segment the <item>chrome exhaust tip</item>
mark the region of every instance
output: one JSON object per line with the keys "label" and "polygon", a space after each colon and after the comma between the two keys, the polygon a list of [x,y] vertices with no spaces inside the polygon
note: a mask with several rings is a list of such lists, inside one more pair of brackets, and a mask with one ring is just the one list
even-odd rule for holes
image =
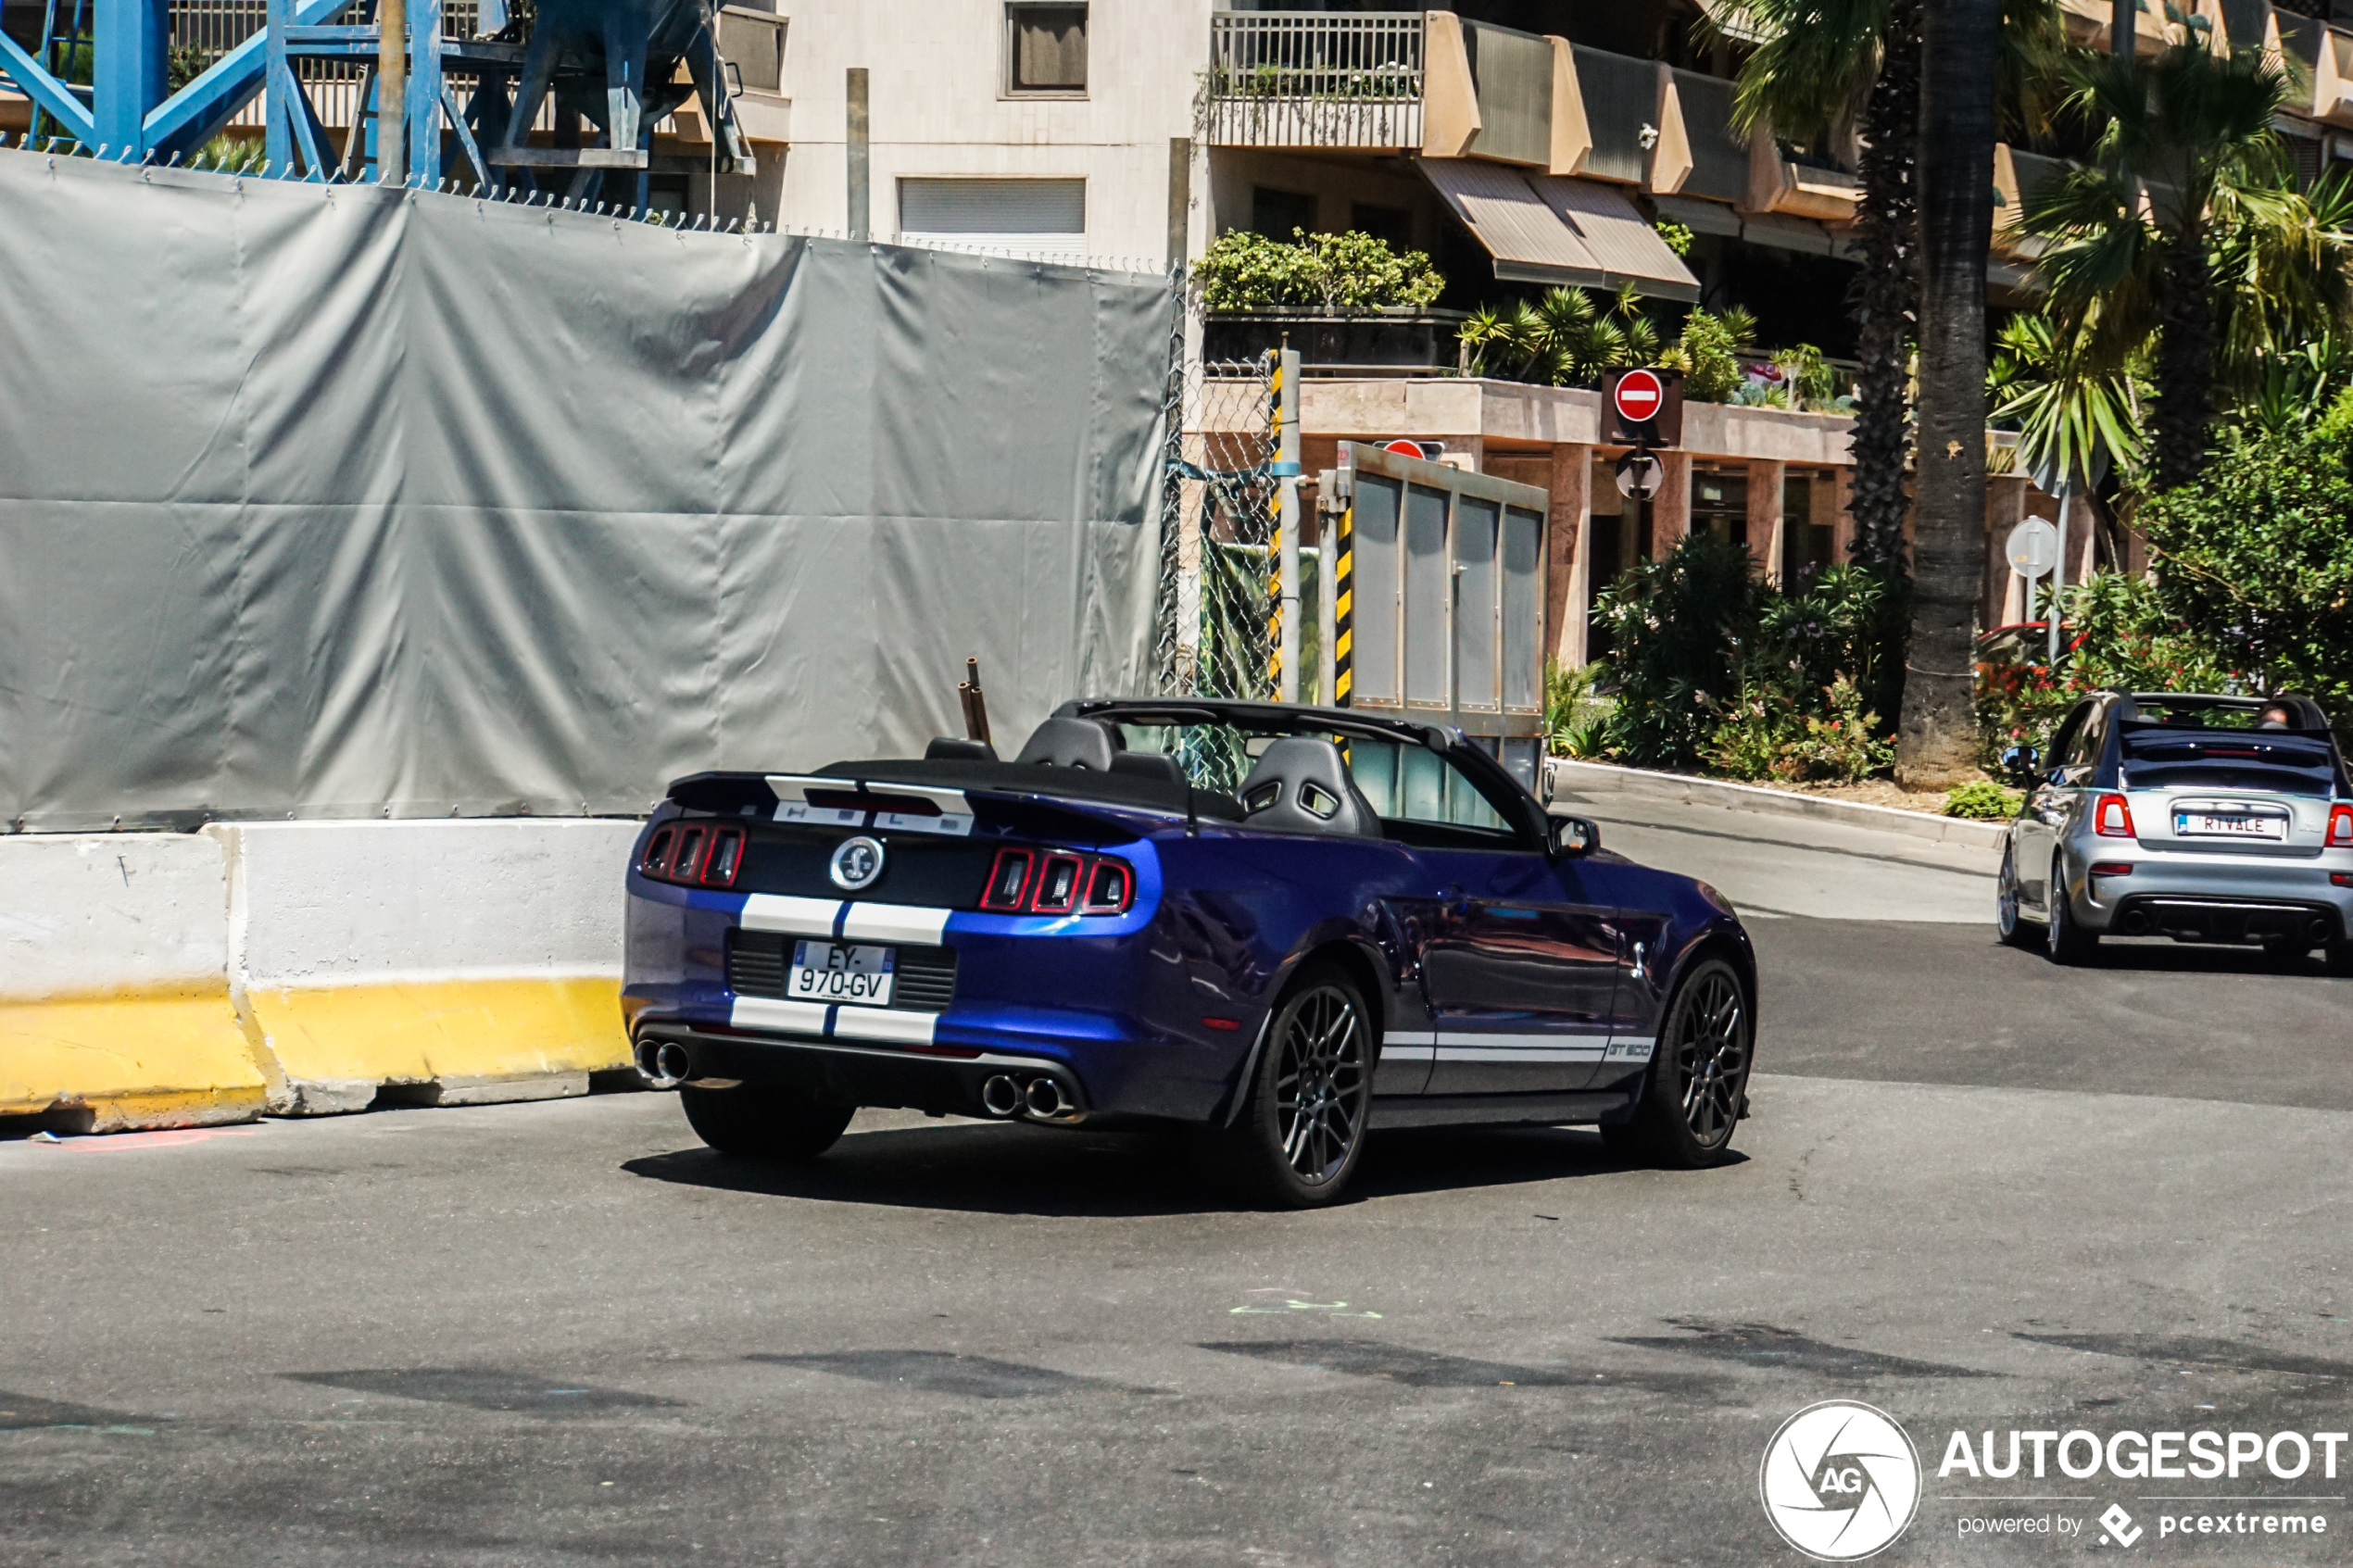
{"label": "chrome exhaust tip", "polygon": [[2330,935],[2330,924],[2325,919],[2315,917],[2309,922],[2306,930],[2307,939],[2315,946],[2326,941]]}
{"label": "chrome exhaust tip", "polygon": [[1038,1076],[1029,1080],[1024,1093],[1024,1106],[1028,1115],[1037,1120],[1051,1121],[1063,1116],[1074,1108],[1064,1096],[1061,1085],[1052,1077]]}
{"label": "chrome exhaust tip", "polygon": [[1004,1118],[1011,1117],[1023,1109],[1024,1099],[1020,1087],[1011,1076],[1002,1073],[990,1076],[982,1084],[980,1095],[983,1109],[992,1117]]}
{"label": "chrome exhaust tip", "polygon": [[2149,930],[2149,918],[2143,910],[2135,909],[2127,913],[2120,922],[2123,934],[2130,935],[2142,935]]}
{"label": "chrome exhaust tip", "polygon": [[635,1054],[635,1066],[642,1082],[650,1089],[662,1090],[676,1088],[691,1074],[691,1059],[684,1047],[673,1041],[648,1041],[638,1043]]}

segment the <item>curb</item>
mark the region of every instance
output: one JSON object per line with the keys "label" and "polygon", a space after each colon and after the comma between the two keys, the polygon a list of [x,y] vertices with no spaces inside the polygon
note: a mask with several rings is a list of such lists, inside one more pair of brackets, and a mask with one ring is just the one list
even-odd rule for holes
{"label": "curb", "polygon": [[2003,823],[1804,795],[1738,783],[1557,758],[1547,759],[1556,789],[1581,786],[1596,792],[1842,823],[1899,833],[1931,841],[1990,849],[1999,847]]}

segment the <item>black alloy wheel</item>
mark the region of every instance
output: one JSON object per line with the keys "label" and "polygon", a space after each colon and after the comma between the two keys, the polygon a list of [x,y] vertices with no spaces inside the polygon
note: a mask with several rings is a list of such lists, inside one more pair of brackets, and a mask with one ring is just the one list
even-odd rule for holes
{"label": "black alloy wheel", "polygon": [[1261,1196],[1281,1206],[1304,1209],[1337,1201],[1361,1157],[1369,1106],[1372,1056],[1368,1010],[1354,984],[1338,969],[1320,968],[1302,975],[1278,1007],[1253,1076],[1252,1090],[1235,1132],[1243,1148],[1243,1167]]}
{"label": "black alloy wheel", "polygon": [[1746,990],[1738,972],[1721,959],[1708,959],[1694,966],[1672,998],[1640,1101],[1629,1122],[1603,1125],[1604,1138],[1615,1148],[1669,1166],[1698,1170],[1726,1160],[1736,1123],[1746,1114],[1746,1086],[1754,1056],[1754,1019]]}
{"label": "black alloy wheel", "polygon": [[2027,924],[2020,913],[2020,894],[2017,876],[2015,845],[2006,837],[1997,880],[1996,899],[1996,920],[1997,936],[2004,945],[2018,947],[2028,947],[2033,945],[2027,932]]}
{"label": "black alloy wheel", "polygon": [[801,1162],[816,1159],[841,1137],[857,1108],[820,1100],[805,1093],[780,1087],[749,1084],[726,1089],[706,1089],[688,1085],[678,1091],[686,1116],[694,1132],[705,1144],[725,1155],[779,1162]]}
{"label": "black alloy wheel", "polygon": [[2081,965],[2091,960],[2099,943],[2099,935],[2082,928],[2073,914],[2066,880],[2063,856],[2055,853],[2046,884],[2045,952],[2052,962],[2063,965]]}

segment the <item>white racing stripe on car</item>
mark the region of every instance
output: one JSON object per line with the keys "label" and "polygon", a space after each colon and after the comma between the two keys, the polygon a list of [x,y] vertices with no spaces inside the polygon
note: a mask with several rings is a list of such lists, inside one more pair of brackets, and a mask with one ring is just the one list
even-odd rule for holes
{"label": "white racing stripe on car", "polygon": [[1434,1034],[1429,1031],[1385,1032],[1382,1042],[1382,1059],[1384,1062],[1429,1062],[1435,1059]]}
{"label": "white racing stripe on car", "polygon": [[744,930],[799,935],[831,936],[843,907],[841,901],[788,896],[749,894],[738,922]]}
{"label": "white racing stripe on car", "polygon": [[1632,1037],[1610,1040],[1605,1058],[1606,1061],[1647,1064],[1655,1054],[1655,1037]]}
{"label": "white racing stripe on car", "polygon": [[823,1037],[827,1005],[761,997],[736,997],[731,1010],[730,1022],[734,1027],[796,1033]]}
{"label": "white racing stripe on car", "polygon": [[837,1039],[880,1041],[900,1044],[932,1044],[938,1015],[881,1009],[844,1007],[837,1010],[832,1037]]}
{"label": "white racing stripe on car", "polygon": [[1525,1034],[1440,1032],[1435,1038],[1435,1058],[1438,1061],[1505,1063],[1567,1062],[1598,1062],[1603,1060],[1607,1040],[1602,1035],[1579,1036],[1557,1034]]}
{"label": "white racing stripe on car", "polygon": [[938,945],[951,912],[947,909],[873,903],[850,903],[842,918],[840,935],[845,940]]}

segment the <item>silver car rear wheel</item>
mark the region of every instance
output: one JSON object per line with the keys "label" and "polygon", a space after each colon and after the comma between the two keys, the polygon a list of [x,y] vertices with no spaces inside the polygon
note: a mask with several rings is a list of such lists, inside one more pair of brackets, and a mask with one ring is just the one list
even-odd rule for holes
{"label": "silver car rear wheel", "polygon": [[2006,839],[1997,882],[1995,916],[1998,939],[2005,945],[2020,947],[2034,946],[2020,910],[2020,896],[2016,869],[2015,846]]}

